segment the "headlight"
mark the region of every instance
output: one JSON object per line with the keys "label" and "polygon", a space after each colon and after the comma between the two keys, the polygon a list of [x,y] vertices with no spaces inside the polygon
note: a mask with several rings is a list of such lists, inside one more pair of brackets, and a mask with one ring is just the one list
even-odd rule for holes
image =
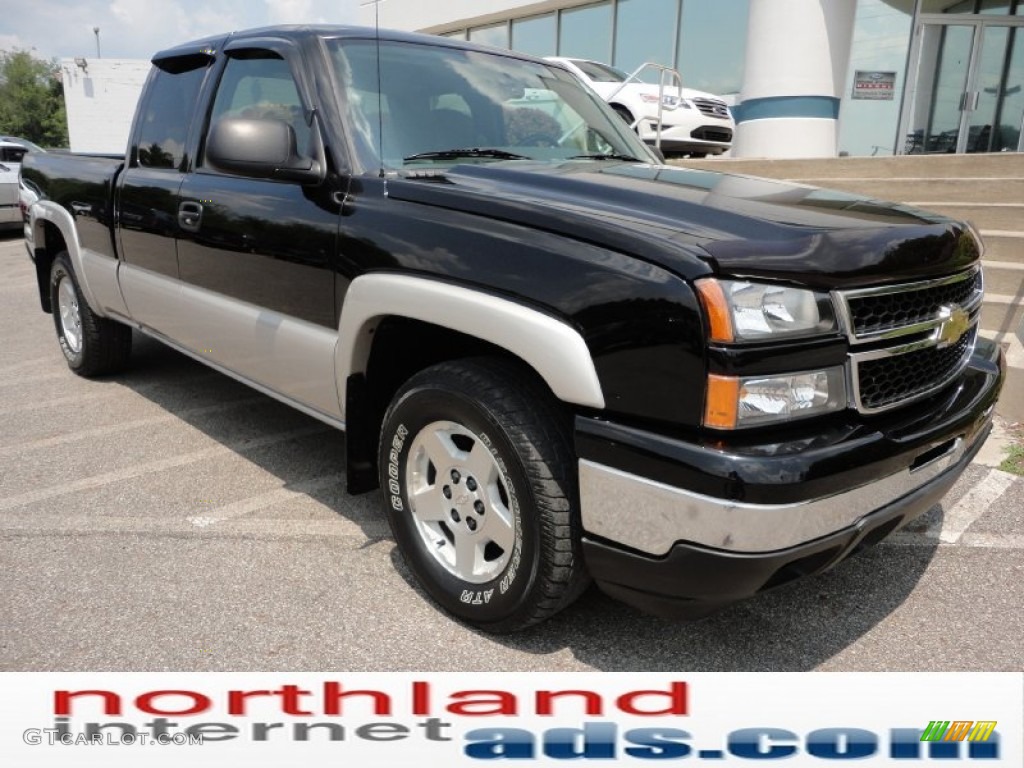
{"label": "headlight", "polygon": [[838,330],[834,309],[829,294],[771,284],[732,280],[705,279],[697,281],[696,286],[709,321],[712,341],[725,342],[764,341],[824,334]]}
{"label": "headlight", "polygon": [[845,409],[847,402],[844,369],[839,366],[822,370],[783,375],[736,377],[709,375],[704,420],[705,426],[720,429],[732,429],[813,416]]}
{"label": "headlight", "polygon": [[[688,103],[676,96],[665,95],[662,98],[662,104],[665,109],[675,109],[679,107],[690,108]],[[653,94],[640,94],[641,101],[648,104],[657,104],[659,100],[658,96]]]}

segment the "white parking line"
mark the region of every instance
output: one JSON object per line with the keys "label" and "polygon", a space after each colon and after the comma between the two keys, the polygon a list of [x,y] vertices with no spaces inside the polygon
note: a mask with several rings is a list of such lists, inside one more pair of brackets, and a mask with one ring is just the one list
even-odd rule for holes
{"label": "white parking line", "polygon": [[206,527],[246,515],[253,512],[287,502],[315,491],[344,483],[345,477],[344,472],[323,476],[294,484],[224,505],[209,511],[202,515],[186,518],[196,527]]}
{"label": "white parking line", "polygon": [[124,395],[124,390],[120,388],[112,388],[90,393],[84,393],[52,399],[45,401],[22,404],[12,408],[0,409],[0,416],[16,414],[31,411],[52,409],[67,406],[76,407],[82,403],[111,398]]}
{"label": "white parking line", "polygon": [[56,358],[53,354],[21,361],[7,366],[0,367],[0,376],[13,372],[18,371],[48,362],[53,362]]}
{"label": "white parking line", "polygon": [[264,395],[207,406],[179,410],[172,413],[163,412],[159,415],[90,429],[80,430],[47,438],[13,444],[8,446],[0,446],[0,457],[23,454],[31,451],[51,448],[77,442],[99,438],[142,427],[171,422],[180,422],[187,418],[225,411],[269,401]]}
{"label": "white parking line", "polygon": [[388,525],[383,518],[358,521],[331,513],[330,518],[311,520],[261,519],[244,519],[229,521],[214,528],[198,528],[184,518],[163,519],[110,516],[45,517],[36,516],[26,519],[13,519],[0,521],[0,538],[9,536],[26,537],[127,535],[150,538],[193,536],[197,538],[258,538],[276,541],[295,538],[350,538],[361,550],[366,541],[390,537]]}
{"label": "white parking line", "polygon": [[955,543],[945,543],[934,537],[927,537],[922,533],[905,531],[901,531],[891,535],[882,542],[881,546],[914,547],[922,547],[946,549],[978,548],[983,549],[1010,550],[1024,550],[1024,536],[1016,535],[990,534],[975,534],[969,533],[965,534]]}
{"label": "white parking line", "polygon": [[328,426],[311,426],[305,428],[272,434],[259,438],[235,441],[188,453],[130,466],[123,469],[31,491],[0,499],[0,511],[30,504],[68,494],[96,488],[147,474],[164,471],[214,458],[223,454],[249,451],[308,436],[333,431]]}
{"label": "white parking line", "polygon": [[[91,401],[106,399],[133,393],[145,397],[147,392],[170,386],[170,379],[165,378],[140,385],[132,386],[116,381],[106,382],[97,392],[77,394],[45,401],[28,403],[11,408],[0,409],[0,416],[38,410],[44,410]],[[224,377],[219,372],[204,367],[188,374],[175,376],[173,383],[177,385],[187,382],[209,378]],[[66,375],[73,376],[69,371]]]}
{"label": "white parking line", "polygon": [[0,387],[9,387],[30,384],[63,378],[66,379],[68,375],[67,370],[53,372],[40,374],[31,376],[15,377],[6,377],[0,376]]}
{"label": "white parking line", "polygon": [[[956,543],[969,527],[997,501],[1015,481],[1015,475],[991,468],[986,475],[973,487],[949,510],[943,515],[941,530],[937,536],[943,543]],[[925,534],[935,536],[934,532],[930,530]]]}

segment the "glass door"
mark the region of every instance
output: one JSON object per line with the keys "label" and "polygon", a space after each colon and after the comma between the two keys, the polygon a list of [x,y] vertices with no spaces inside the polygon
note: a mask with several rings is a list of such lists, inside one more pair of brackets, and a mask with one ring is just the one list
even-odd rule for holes
{"label": "glass door", "polygon": [[934,56],[927,71],[922,66],[922,70],[932,80],[930,106],[923,136],[923,151],[927,153],[948,153],[960,151],[959,147],[964,114],[969,107],[967,103],[968,80],[976,30],[973,25],[926,25],[925,30],[925,52]]}
{"label": "glass door", "polygon": [[983,25],[981,29],[981,45],[973,86],[972,109],[965,114],[967,134],[966,152],[989,152],[1016,151],[1020,146],[1022,121],[1024,117],[1024,28],[1016,27]]}
{"label": "glass door", "polygon": [[904,152],[918,154],[995,152],[1024,150],[1024,26],[983,21],[960,21],[954,23],[923,23],[915,41],[916,85],[904,123],[908,127]]}

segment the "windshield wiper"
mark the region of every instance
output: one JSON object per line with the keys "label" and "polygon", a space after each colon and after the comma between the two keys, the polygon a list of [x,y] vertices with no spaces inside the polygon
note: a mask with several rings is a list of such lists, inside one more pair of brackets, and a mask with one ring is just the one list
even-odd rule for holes
{"label": "windshield wiper", "polygon": [[627,155],[614,153],[610,154],[592,153],[594,154],[583,154],[571,156],[566,159],[583,159],[606,160],[617,160],[635,162],[641,162],[637,157]]}
{"label": "windshield wiper", "polygon": [[526,156],[494,148],[477,148],[457,148],[440,151],[433,151],[414,154],[402,159],[406,162],[433,159],[454,159],[466,157],[475,157],[514,160],[521,159],[533,159]]}

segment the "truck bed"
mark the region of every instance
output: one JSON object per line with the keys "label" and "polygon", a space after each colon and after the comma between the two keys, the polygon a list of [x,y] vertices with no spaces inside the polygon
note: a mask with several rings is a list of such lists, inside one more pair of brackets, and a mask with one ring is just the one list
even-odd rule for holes
{"label": "truck bed", "polygon": [[23,161],[22,175],[38,187],[44,200],[50,200],[59,204],[74,216],[82,245],[101,255],[117,258],[113,237],[113,189],[124,162],[123,157],[65,153],[27,153]]}

